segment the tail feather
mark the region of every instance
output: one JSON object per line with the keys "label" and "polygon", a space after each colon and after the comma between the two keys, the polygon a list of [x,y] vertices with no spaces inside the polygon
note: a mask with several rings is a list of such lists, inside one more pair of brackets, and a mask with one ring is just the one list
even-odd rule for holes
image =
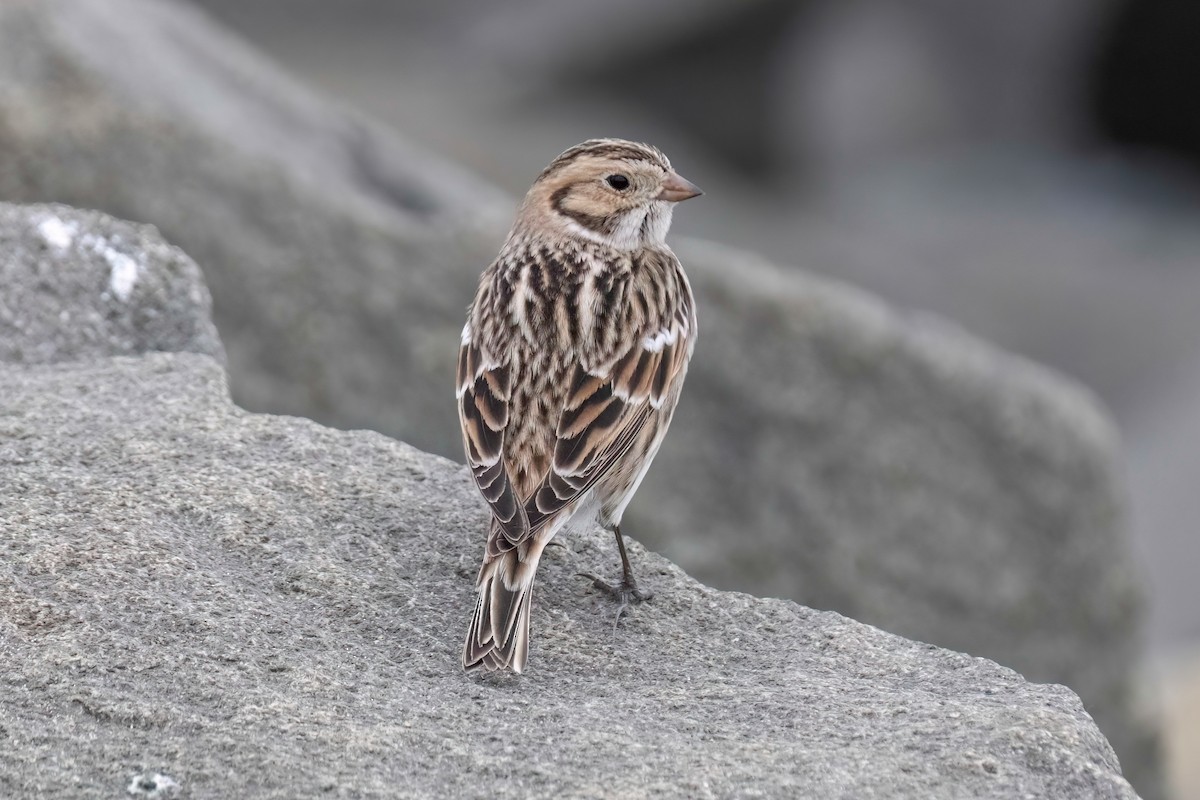
{"label": "tail feather", "polygon": [[484,565],[480,574],[475,611],[467,635],[463,653],[463,668],[469,670],[482,668],[488,671],[510,669],[518,674],[522,672],[528,656],[530,615],[533,581],[538,560],[520,561],[516,550],[511,550],[502,554]]}

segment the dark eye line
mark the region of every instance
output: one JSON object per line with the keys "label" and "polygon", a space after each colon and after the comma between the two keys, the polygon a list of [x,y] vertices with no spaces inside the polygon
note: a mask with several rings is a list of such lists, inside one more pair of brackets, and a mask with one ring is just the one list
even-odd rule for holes
{"label": "dark eye line", "polygon": [[607,176],[606,181],[609,186],[619,191],[622,191],[628,188],[630,184],[629,178],[623,174],[617,173]]}

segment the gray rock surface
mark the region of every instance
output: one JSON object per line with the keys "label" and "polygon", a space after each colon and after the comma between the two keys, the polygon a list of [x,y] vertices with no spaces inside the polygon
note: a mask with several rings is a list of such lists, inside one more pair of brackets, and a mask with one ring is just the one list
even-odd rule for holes
{"label": "gray rock surface", "polygon": [[[1157,785],[1156,735],[1131,698],[1140,623],[1139,593],[1130,568],[1109,426],[1086,394],[1051,375],[931,322],[905,318],[854,292],[705,245],[679,246],[699,294],[701,342],[675,428],[630,512],[629,530],[719,586],[782,596],[852,614],[887,629],[996,659],[1035,678],[1075,687],[1112,741],[1138,787]],[[342,116],[185,7],[142,0],[20,0],[0,6],[0,197],[73,202],[154,223],[204,266],[228,354],[234,400],[251,409],[302,415],[339,427],[371,427],[455,458],[461,450],[449,390],[458,330],[477,275],[503,239],[495,192],[373,130],[370,146],[347,145]],[[430,168],[431,180],[400,178],[380,193],[349,167],[367,151],[406,177]],[[312,163],[348,149],[353,157],[329,158],[315,175]],[[294,135],[301,144],[269,145]]]}
{"label": "gray rock surface", "polygon": [[[372,427],[408,434],[415,445],[449,452],[454,414],[441,387],[452,382],[453,344],[486,251],[497,248],[498,205],[508,205],[493,189],[380,131],[371,122],[330,107],[182,3],[135,0],[21,0],[0,5],[0,200],[65,202],[152,224],[204,266],[231,369],[235,399],[246,407],[306,415],[342,427]],[[471,233],[475,226],[489,226],[486,238]]]}
{"label": "gray rock surface", "polygon": [[459,632],[468,615],[485,513],[463,467],[370,432],[338,432],[301,419],[250,414],[231,405],[221,365],[201,354],[153,354],[68,365],[0,367],[3,384],[0,447],[0,710],[0,793],[7,797],[282,797],[1040,797],[1135,798],[1111,749],[1069,689],[1030,683],[995,663],[905,640],[825,611],[705,588],[665,560],[634,547],[642,575],[659,593],[613,629],[613,608],[574,577],[582,569],[612,569],[615,549],[601,531],[578,532],[544,560],[534,614],[536,633],[531,669],[521,680],[466,677],[459,668]]}
{"label": "gray rock surface", "polygon": [[119,221],[98,212],[82,211],[59,205],[19,206],[0,204],[0,361],[31,364],[88,359],[106,355],[132,354],[156,350],[203,353],[223,359],[223,349],[211,316],[211,300],[199,268],[178,249],[164,242],[152,228]]}

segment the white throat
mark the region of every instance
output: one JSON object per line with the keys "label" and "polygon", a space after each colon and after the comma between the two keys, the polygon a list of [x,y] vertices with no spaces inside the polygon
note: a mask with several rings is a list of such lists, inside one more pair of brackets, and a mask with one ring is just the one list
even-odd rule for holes
{"label": "white throat", "polygon": [[648,206],[625,212],[613,233],[606,233],[592,230],[568,218],[564,219],[567,228],[573,235],[620,250],[635,250],[647,247],[663,245],[672,220],[674,204],[663,201],[655,201]]}

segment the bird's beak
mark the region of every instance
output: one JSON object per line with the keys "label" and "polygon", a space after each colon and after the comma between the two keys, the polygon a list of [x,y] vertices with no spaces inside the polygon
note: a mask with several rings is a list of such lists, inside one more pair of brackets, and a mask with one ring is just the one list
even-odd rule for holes
{"label": "bird's beak", "polygon": [[673,202],[682,201],[704,194],[699,188],[672,170],[664,182],[660,192],[655,199]]}

